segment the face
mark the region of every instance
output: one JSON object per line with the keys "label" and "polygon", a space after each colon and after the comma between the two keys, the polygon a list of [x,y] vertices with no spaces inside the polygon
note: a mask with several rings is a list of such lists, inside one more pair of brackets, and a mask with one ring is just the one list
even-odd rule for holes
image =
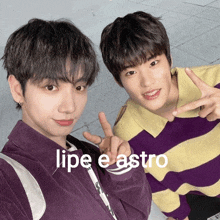
{"label": "face", "polygon": [[40,133],[54,141],[58,143],[57,139],[64,138],[69,134],[80,117],[85,107],[87,100],[87,91],[86,82],[79,79],[75,79],[75,83],[72,83],[60,81],[56,84],[55,82],[45,79],[39,84],[33,84],[29,79],[26,85],[25,96],[22,103],[22,120],[31,127]]}
{"label": "face", "polygon": [[170,66],[165,54],[157,56],[138,66],[132,67],[126,69],[120,74],[120,78],[125,89],[133,101],[154,113],[158,113],[164,109],[170,103],[172,103],[175,98],[173,92],[175,85],[172,81],[170,70]]}

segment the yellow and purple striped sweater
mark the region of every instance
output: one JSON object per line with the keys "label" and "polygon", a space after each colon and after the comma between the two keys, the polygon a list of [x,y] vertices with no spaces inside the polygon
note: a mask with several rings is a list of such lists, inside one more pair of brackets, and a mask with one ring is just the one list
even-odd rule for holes
{"label": "yellow and purple striped sweater", "polygon": [[[220,120],[210,122],[205,119],[198,116],[199,109],[189,111],[178,116],[171,123],[166,119],[159,116],[136,104],[130,98],[122,108],[119,114],[114,127],[114,134],[128,141],[133,149],[135,154],[140,155],[143,151],[147,154],[165,154],[168,159],[168,165],[162,169],[156,165],[156,158],[152,158],[152,167],[144,168],[152,190],[153,200],[165,215],[180,219],[184,219],[189,214],[190,209],[186,201],[185,194],[190,193],[203,194],[212,197],[220,197]],[[178,107],[190,102],[197,100],[201,97],[201,92],[193,83],[186,74],[184,68],[175,68],[170,71],[177,74],[179,94]],[[192,68],[193,72],[209,85],[220,89],[220,65],[206,66]]]}

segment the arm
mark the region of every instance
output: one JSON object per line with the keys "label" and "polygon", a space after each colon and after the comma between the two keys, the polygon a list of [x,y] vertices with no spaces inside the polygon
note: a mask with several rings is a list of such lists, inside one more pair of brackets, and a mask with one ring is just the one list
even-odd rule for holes
{"label": "arm", "polygon": [[[128,161],[129,162],[128,158],[131,154],[132,150],[128,142],[121,139],[116,136],[114,136],[110,125],[107,121],[104,114],[100,112],[99,117],[100,123],[106,136],[100,141],[100,136],[92,135],[87,132],[84,133],[84,137],[95,144],[99,143],[98,144],[100,148],[100,153],[104,154],[110,158],[109,162],[104,164],[110,165],[107,169],[108,173],[102,182],[103,187],[104,186],[105,190],[112,198],[109,197],[109,201],[111,206],[115,209],[117,218],[120,219],[130,220],[137,219],[142,220],[147,219],[150,212],[151,204],[151,191],[142,166],[141,165],[136,168],[129,167],[117,169],[117,161],[121,159],[119,155],[123,154]],[[115,169],[117,170],[115,173]]]}
{"label": "arm", "polygon": [[151,185],[153,200],[155,203],[164,214],[168,217],[172,217],[174,219],[184,220],[189,214],[190,212],[190,208],[184,195],[180,195],[177,193],[171,190],[165,186],[151,175],[147,173],[147,177],[150,184]]}
{"label": "arm", "polygon": [[[151,200],[152,196],[150,187],[143,169],[141,165],[136,168],[132,168],[129,170],[129,166],[126,168],[115,171],[110,173],[109,170],[114,170],[117,166],[115,164],[110,166],[106,169],[109,173],[110,179],[108,183],[106,181],[105,185],[108,187],[108,191],[112,193],[115,197],[119,198],[121,203],[124,208],[126,217],[121,219],[126,219],[130,220],[137,219],[141,220],[144,219],[148,219],[151,207]],[[127,168],[129,171],[124,173],[119,175],[115,173],[121,173],[126,170]],[[129,163],[129,158],[128,161]]]}

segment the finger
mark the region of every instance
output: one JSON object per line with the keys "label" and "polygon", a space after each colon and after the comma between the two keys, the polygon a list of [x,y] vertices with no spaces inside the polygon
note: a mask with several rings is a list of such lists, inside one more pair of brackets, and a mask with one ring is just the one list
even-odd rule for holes
{"label": "finger", "polygon": [[213,112],[207,116],[206,119],[211,122],[212,121],[218,120],[216,119],[218,118],[217,115]]}
{"label": "finger", "polygon": [[205,105],[207,106],[203,106],[202,110],[200,110],[199,115],[201,118],[205,118],[215,110],[215,106],[213,105]]}
{"label": "finger", "polygon": [[209,121],[214,121],[218,119],[220,119],[220,109],[216,107],[218,106],[214,105],[213,110],[211,113],[206,116],[206,119]]}
{"label": "finger", "polygon": [[106,137],[109,136],[113,136],[113,132],[111,126],[107,120],[104,112],[100,112],[99,115],[99,120],[103,130]]}
{"label": "finger", "polygon": [[114,136],[111,138],[111,143],[110,150],[112,157],[112,159],[116,159],[118,153],[118,149],[120,145],[120,139],[118,137]]}
{"label": "finger", "polygon": [[109,150],[111,149],[107,149],[104,154],[108,156],[109,160],[108,164],[111,165],[115,163],[116,161],[116,157],[113,156],[111,151]]}
{"label": "finger", "polygon": [[175,116],[188,111],[198,108],[202,106],[208,105],[210,104],[210,100],[207,98],[201,98],[203,99],[198,99],[198,100],[184,105],[176,109],[172,114]]}
{"label": "finger", "polygon": [[[123,144],[122,144],[119,149],[118,154],[118,156],[121,155],[123,155],[127,157],[130,155],[127,155],[126,151],[127,152],[126,146]],[[123,157],[119,157],[117,159],[117,161],[121,159],[123,159]]]}
{"label": "finger", "polygon": [[109,162],[105,164],[111,165],[116,163],[116,158],[113,158],[111,152],[109,151],[105,153],[108,157],[109,158]]}
{"label": "finger", "polygon": [[90,134],[89,132],[83,132],[83,136],[89,141],[97,145],[98,144],[99,144],[101,140],[100,136]]}
{"label": "finger", "polygon": [[197,76],[191,69],[187,68],[185,68],[185,71],[186,73],[192,81],[200,90],[201,91],[207,88],[208,87],[209,87],[206,83]]}
{"label": "finger", "polygon": [[130,146],[129,143],[124,141],[119,147],[118,151],[118,155],[122,154],[126,156],[126,157],[130,156],[131,152]]}
{"label": "finger", "polygon": [[100,162],[104,165],[109,164],[107,165],[112,165],[110,163],[110,159],[109,155],[107,153],[103,153],[102,156],[104,157],[101,157],[105,160],[109,161],[109,162],[102,162],[104,161]]}

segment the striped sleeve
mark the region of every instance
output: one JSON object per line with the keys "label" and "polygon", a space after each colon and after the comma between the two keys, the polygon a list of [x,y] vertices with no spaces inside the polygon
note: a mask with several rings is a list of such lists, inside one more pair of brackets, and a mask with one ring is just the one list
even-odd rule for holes
{"label": "striped sleeve", "polygon": [[[130,163],[129,157],[127,157],[126,160],[126,164],[124,164],[120,163],[121,166],[117,166],[117,163],[114,164],[107,167],[106,170],[109,174],[112,180],[119,181],[123,181],[129,179],[131,177],[133,170],[132,171],[133,166],[134,165]],[[132,148],[131,147],[131,156],[134,152]]]}
{"label": "striped sleeve", "polygon": [[177,193],[167,188],[158,181],[151,175],[148,172],[146,175],[149,182],[151,186],[152,194],[152,198],[155,203],[160,209],[167,217],[172,217],[176,219],[184,219],[188,216],[190,212],[190,208],[186,200],[186,199],[185,195],[180,195]]}

